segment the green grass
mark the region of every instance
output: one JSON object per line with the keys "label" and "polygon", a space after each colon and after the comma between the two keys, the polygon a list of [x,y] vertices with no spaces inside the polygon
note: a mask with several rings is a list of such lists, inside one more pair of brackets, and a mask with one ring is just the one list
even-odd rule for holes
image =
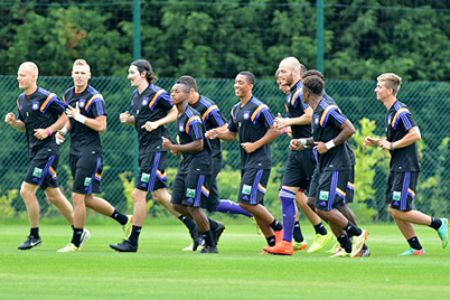
{"label": "green grass", "polygon": [[[221,241],[219,255],[203,255],[179,250],[190,242],[186,230],[180,225],[156,225],[151,221],[143,228],[139,252],[135,254],[116,253],[109,249],[109,243],[121,241],[121,231],[118,225],[89,225],[92,237],[86,244],[82,252],[65,254],[54,252],[70,240],[71,232],[67,226],[46,223],[41,226],[42,245],[30,251],[19,252],[15,247],[24,240],[28,230],[25,224],[0,224],[0,299],[214,299],[439,299],[448,299],[450,294],[450,249],[441,249],[437,234],[429,228],[418,228],[418,235],[427,252],[424,257],[397,257],[398,253],[409,248],[394,225],[375,225],[367,226],[372,257],[361,259],[343,259],[329,258],[326,252],[314,254],[297,253],[292,257],[257,255],[265,242],[263,237],[256,234],[254,226],[234,224],[228,226]],[[304,229],[306,238],[311,240],[312,232],[305,222]]]}

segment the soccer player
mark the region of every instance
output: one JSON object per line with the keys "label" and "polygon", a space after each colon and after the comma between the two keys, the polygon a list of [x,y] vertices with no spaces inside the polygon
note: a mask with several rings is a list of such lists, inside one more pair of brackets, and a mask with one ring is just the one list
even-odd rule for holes
{"label": "soccer player", "polygon": [[[181,76],[177,81],[177,83],[182,83],[186,85],[190,88],[189,105],[200,113],[202,121],[204,124],[207,131],[214,129],[225,130],[227,126],[223,118],[217,105],[211,100],[205,96],[199,94],[197,84],[193,77],[187,75],[185,76]],[[212,162],[211,185],[209,200],[206,209],[210,212],[219,212],[231,214],[240,214],[249,217],[253,216],[234,202],[227,200],[219,199],[219,196],[217,184],[217,176],[221,169],[222,165],[222,152],[221,141],[218,139],[210,140],[212,155]]]}
{"label": "soccer player", "polygon": [[162,144],[164,149],[184,155],[174,182],[172,202],[176,210],[186,216],[192,217],[205,242],[205,246],[200,253],[218,253],[216,245],[216,239],[213,234],[212,225],[201,208],[205,208],[210,194],[211,163],[211,147],[208,140],[205,136],[205,128],[199,113],[194,109],[188,105],[188,101],[191,87],[183,83],[178,82],[172,87],[171,98],[178,110],[177,125],[177,132],[179,143],[174,144],[168,139],[164,137]]}
{"label": "soccer player", "polygon": [[198,245],[198,235],[194,222],[176,211],[171,204],[171,197],[167,190],[166,183],[167,178],[165,173],[167,152],[162,148],[162,136],[168,136],[168,130],[163,126],[176,120],[177,112],[171,101],[169,94],[154,84],[157,80],[150,62],[144,59],[132,61],[128,71],[128,78],[132,86],[136,88],[132,95],[131,102],[131,113],[125,112],[120,114],[120,122],[133,125],[138,132],[139,148],[139,177],[132,195],[134,203],[133,222],[132,230],[129,238],[120,243],[109,245],[115,250],[121,252],[136,252],[138,248],[138,239],[147,214],[146,196],[149,191],[153,199],[161,204],[173,215],[183,222],[188,229],[194,241],[194,245]]}
{"label": "soccer player", "polygon": [[57,142],[63,142],[66,134],[70,131],[71,142],[69,159],[74,180],[73,184],[72,199],[74,207],[74,219],[73,236],[71,242],[57,252],[75,252],[81,249],[82,234],[88,235],[85,239],[90,235],[84,228],[86,216],[86,206],[106,216],[111,217],[122,225],[126,236],[130,235],[131,227],[131,216],[123,215],[108,202],[93,195],[100,192],[100,185],[103,166],[103,151],[99,134],[104,132],[107,126],[105,104],[102,95],[88,83],[91,76],[90,67],[84,59],[76,59],[73,65],[72,76],[75,85],[65,91],[64,100],[68,107],[66,111],[69,120],[61,130],[56,133]]}
{"label": "soccer player", "polygon": [[41,241],[39,233],[39,216],[40,210],[36,192],[39,187],[44,190],[47,200],[56,206],[70,224],[73,225],[73,208],[58,187],[56,170],[58,162],[59,148],[53,134],[62,127],[67,120],[64,104],[60,101],[55,94],[37,86],[38,68],[34,62],[25,62],[20,65],[17,78],[19,86],[23,93],[19,95],[17,102],[18,110],[17,119],[15,113],[9,112],[5,117],[5,122],[20,131],[26,132],[30,165],[20,189],[20,193],[25,203],[31,228],[27,238],[17,249],[22,250],[27,250],[39,245]]}
{"label": "soccer player", "polygon": [[401,256],[412,255],[418,256],[423,255],[425,252],[416,235],[413,224],[428,226],[436,230],[444,248],[448,245],[448,219],[444,218],[436,218],[425,214],[413,208],[413,201],[416,195],[416,186],[419,173],[419,164],[417,147],[416,142],[421,139],[420,131],[412,116],[411,112],[405,104],[397,100],[397,94],[400,88],[401,82],[401,78],[397,75],[393,73],[386,73],[377,77],[377,84],[375,91],[378,100],[382,102],[387,110],[387,114],[385,118],[386,138],[380,139],[369,137],[364,138],[366,146],[375,146],[390,151],[391,156],[390,165],[390,174],[388,180],[386,194],[386,200],[388,204],[388,211],[394,219],[398,227],[411,248],[400,254]]}
{"label": "soccer player", "polygon": [[[283,240],[275,246],[268,249],[269,253],[275,254],[292,255],[294,250],[306,250],[307,244],[304,240],[298,220],[295,222],[296,214],[296,208],[295,204],[296,200],[299,205],[314,227],[316,232],[316,238],[309,250],[313,252],[320,250],[332,239],[332,235],[328,233],[321,221],[319,216],[308,206],[305,193],[309,188],[311,177],[314,170],[317,164],[311,147],[300,151],[291,150],[286,166],[282,181],[282,186],[280,192],[280,198],[282,207],[283,223]],[[293,139],[307,138],[311,137],[311,121],[312,111],[311,107],[304,102],[301,92],[302,86],[301,79],[302,69],[305,70],[296,57],[287,57],[280,62],[277,72],[280,85],[289,86],[289,94],[285,103],[288,113],[288,118],[277,117],[275,121],[276,126],[280,129],[290,126]],[[294,234],[295,244],[292,244],[292,238]]]}
{"label": "soccer player", "polygon": [[[315,194],[315,206],[320,217],[329,222],[331,228],[345,252],[345,255],[339,253],[339,256],[346,256],[356,257],[360,252],[367,238],[367,231],[351,223],[337,208],[345,203],[346,188],[351,165],[345,142],[352,136],[355,130],[352,124],[341,112],[337,106],[328,104],[324,96],[325,82],[318,76],[304,76],[302,91],[304,101],[314,110],[312,126],[313,130],[313,138],[298,140],[302,147],[314,147],[318,153],[319,163],[316,176],[312,183],[310,188],[315,187],[310,193]],[[351,241],[353,236],[353,246]]]}
{"label": "soccer player", "polygon": [[275,139],[279,134],[278,130],[274,126],[274,120],[267,106],[253,96],[252,91],[257,79],[251,72],[243,71],[236,76],[234,87],[236,96],[240,98],[240,102],[233,106],[231,113],[231,118],[225,131],[213,129],[208,132],[208,138],[217,138],[230,141],[239,137],[241,149],[241,181],[238,199],[240,206],[252,214],[265,237],[269,246],[274,246],[276,242],[281,240],[283,227],[263,205],[263,200],[270,174],[271,162],[271,153],[269,143]]}

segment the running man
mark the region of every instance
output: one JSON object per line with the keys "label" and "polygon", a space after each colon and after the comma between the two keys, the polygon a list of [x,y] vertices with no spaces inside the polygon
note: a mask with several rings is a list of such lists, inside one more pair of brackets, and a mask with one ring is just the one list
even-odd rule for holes
{"label": "running man", "polygon": [[57,252],[75,252],[81,250],[81,243],[83,234],[87,235],[85,239],[89,238],[89,232],[84,229],[86,214],[86,206],[101,214],[113,218],[123,227],[126,237],[131,233],[131,216],[123,215],[105,200],[95,196],[96,193],[100,193],[100,187],[103,165],[103,151],[99,134],[105,132],[107,126],[105,104],[103,97],[95,88],[88,84],[91,74],[90,67],[84,59],[76,59],[73,65],[72,74],[74,86],[66,90],[64,97],[64,101],[68,107],[66,111],[70,120],[65,125],[56,135],[57,143],[63,143],[66,134],[70,131],[71,142],[69,159],[73,178],[72,200],[74,207],[74,217],[73,236],[71,242]]}
{"label": "running man", "polygon": [[26,240],[18,246],[18,250],[28,250],[41,244],[41,239],[39,233],[39,221],[40,209],[38,200],[36,196],[36,191],[40,187],[44,190],[47,200],[58,208],[69,224],[73,225],[73,208],[58,187],[56,172],[59,154],[59,147],[56,143],[54,133],[65,125],[66,119],[64,103],[59,100],[55,94],[37,86],[38,68],[34,62],[25,62],[20,65],[17,78],[19,86],[23,93],[19,95],[17,102],[18,110],[17,116],[10,111],[5,117],[5,122],[16,129],[26,133],[28,147],[29,167],[21,186],[20,193],[26,205],[30,226],[30,232]]}
{"label": "running man", "polygon": [[420,256],[426,254],[413,228],[413,224],[428,226],[436,230],[441,241],[443,249],[448,246],[448,218],[436,218],[425,214],[413,208],[413,202],[416,196],[416,186],[420,169],[416,142],[421,139],[421,133],[408,108],[405,104],[397,100],[397,94],[401,85],[401,78],[393,73],[386,73],[377,77],[377,84],[375,91],[378,100],[382,102],[388,111],[385,120],[386,138],[380,139],[369,137],[365,137],[365,145],[380,148],[389,151],[391,155],[390,166],[390,173],[387,184],[386,197],[389,212],[394,219],[398,227],[410,246],[410,248],[399,255],[404,256]]}

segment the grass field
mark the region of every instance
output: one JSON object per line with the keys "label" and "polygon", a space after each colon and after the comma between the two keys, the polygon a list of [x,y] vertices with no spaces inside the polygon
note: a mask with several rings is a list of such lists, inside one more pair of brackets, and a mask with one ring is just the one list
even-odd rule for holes
{"label": "grass field", "polygon": [[[15,249],[24,239],[28,230],[26,224],[0,224],[0,299],[214,299],[427,299],[450,299],[450,248],[442,250],[436,233],[428,228],[418,228],[420,240],[427,252],[424,257],[397,257],[398,253],[408,248],[394,225],[367,225],[372,256],[364,259],[330,258],[326,252],[313,254],[297,253],[292,257],[269,256],[258,254],[264,243],[263,237],[256,234],[253,225],[229,225],[222,238],[219,255],[203,255],[179,250],[189,243],[188,235],[182,225],[147,225],[142,232],[139,252],[135,254],[116,253],[109,249],[109,243],[121,241],[121,229],[111,222],[106,225],[89,225],[92,236],[86,243],[82,252],[63,254],[54,252],[66,244],[71,236],[70,229],[62,225],[45,224],[41,226],[42,245],[30,251],[21,252]],[[312,239],[312,231],[304,224],[305,238]]]}

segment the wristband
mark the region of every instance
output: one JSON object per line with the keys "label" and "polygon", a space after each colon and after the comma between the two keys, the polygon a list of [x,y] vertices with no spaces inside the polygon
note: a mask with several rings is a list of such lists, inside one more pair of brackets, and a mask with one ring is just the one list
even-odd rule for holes
{"label": "wristband", "polygon": [[79,122],[83,124],[85,123],[87,118],[83,115],[82,114],[78,114],[74,119]]}
{"label": "wristband", "polygon": [[390,144],[390,149],[391,151],[394,150],[394,144],[392,141]]}
{"label": "wristband", "polygon": [[297,140],[299,141],[298,142],[304,147],[308,146],[307,145],[307,139],[301,138]]}
{"label": "wristband", "polygon": [[54,133],[53,132],[51,129],[47,128],[45,130],[48,136],[50,136]]}
{"label": "wristband", "polygon": [[329,150],[334,147],[335,147],[335,145],[334,140],[332,140],[328,141],[326,144],[325,142],[325,148],[326,146],[327,150]]}
{"label": "wristband", "polygon": [[69,130],[65,127],[64,127],[59,131],[64,135],[66,135],[68,131]]}

